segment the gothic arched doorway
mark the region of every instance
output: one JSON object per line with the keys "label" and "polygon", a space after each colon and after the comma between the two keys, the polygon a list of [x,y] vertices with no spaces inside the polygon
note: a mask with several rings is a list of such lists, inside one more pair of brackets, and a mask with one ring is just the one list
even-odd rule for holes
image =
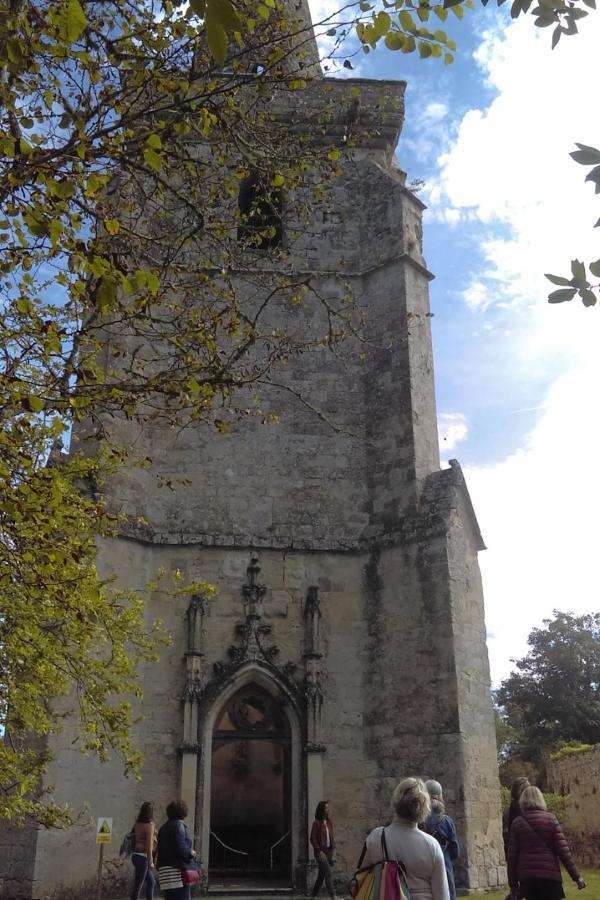
{"label": "gothic arched doorway", "polygon": [[290,724],[280,700],[252,681],[238,690],[222,706],[216,716],[213,727],[210,790],[210,829],[209,870],[211,882],[268,882],[276,886],[288,886],[291,881],[291,735]]}

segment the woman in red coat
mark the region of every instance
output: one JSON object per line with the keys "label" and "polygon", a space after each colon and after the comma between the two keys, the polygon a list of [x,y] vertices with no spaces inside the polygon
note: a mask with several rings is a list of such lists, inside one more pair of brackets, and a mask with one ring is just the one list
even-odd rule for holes
{"label": "woman in red coat", "polygon": [[319,801],[315,811],[315,816],[310,835],[310,840],[318,866],[318,874],[312,892],[313,897],[317,896],[324,881],[331,900],[335,900],[331,869],[331,864],[333,859],[334,841],[333,823],[329,816],[330,809],[328,801]]}
{"label": "woman in red coat", "polygon": [[526,900],[562,900],[564,894],[562,886],[560,866],[561,861],[580,890],[586,886],[578,871],[560,826],[555,816],[547,812],[543,795],[537,787],[531,786],[525,788],[519,799],[522,814],[514,819],[510,831],[508,853],[508,877],[511,890],[511,900],[522,897]]}

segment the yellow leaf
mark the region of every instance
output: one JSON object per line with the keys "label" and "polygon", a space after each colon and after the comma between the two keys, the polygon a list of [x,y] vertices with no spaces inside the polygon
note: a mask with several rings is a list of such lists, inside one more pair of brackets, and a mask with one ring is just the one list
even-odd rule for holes
{"label": "yellow leaf", "polygon": [[146,164],[150,168],[157,172],[160,171],[163,162],[162,157],[160,154],[150,148],[144,150],[144,160]]}
{"label": "yellow leaf", "polygon": [[59,14],[57,18],[57,22],[61,39],[69,43],[73,43],[77,41],[87,27],[88,22],[84,12],[78,0],[70,0],[62,3]]}
{"label": "yellow leaf", "polygon": [[107,232],[112,235],[116,235],[119,231],[121,226],[119,221],[115,219],[107,219],[103,221]]}

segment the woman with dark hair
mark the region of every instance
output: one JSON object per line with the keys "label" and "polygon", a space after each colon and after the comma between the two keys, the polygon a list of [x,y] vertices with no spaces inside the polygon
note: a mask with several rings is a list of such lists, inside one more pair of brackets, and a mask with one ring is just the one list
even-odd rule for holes
{"label": "woman with dark hair", "polygon": [[505,855],[507,858],[510,830],[514,819],[521,815],[521,809],[519,803],[520,797],[525,788],[530,786],[528,778],[524,776],[519,776],[512,782],[511,791],[511,799],[509,807],[505,812],[503,816],[503,836]]}
{"label": "woman with dark hair", "polygon": [[561,862],[580,890],[587,886],[575,864],[560,826],[555,816],[547,811],[543,794],[537,787],[527,786],[520,795],[521,816],[515,818],[510,829],[508,859],[508,878],[513,900],[519,897],[529,900],[561,900],[564,896],[560,866]]}
{"label": "woman with dark hair", "polygon": [[314,819],[310,834],[310,840],[318,867],[318,874],[312,892],[313,897],[317,896],[324,881],[331,900],[335,900],[331,869],[333,859],[334,841],[333,823],[330,817],[330,807],[328,801],[322,800],[317,805]]}
{"label": "woman with dark hair", "polygon": [[406,878],[411,897],[420,900],[449,900],[449,891],[443,854],[440,845],[436,839],[417,828],[418,824],[425,821],[431,810],[429,795],[422,780],[410,776],[399,783],[392,796],[393,821],[386,827],[377,827],[367,836],[364,866],[372,865],[386,859],[402,862],[406,871]]}
{"label": "woman with dark hair", "polygon": [[170,802],[166,809],[168,821],[162,825],[158,833],[157,872],[160,886],[167,900],[190,900],[190,884],[184,884],[182,878],[182,870],[187,869],[196,855],[192,847],[192,843],[183,820],[188,814],[187,804],[182,800]]}
{"label": "woman with dark hair", "polygon": [[154,867],[156,847],[156,830],[154,820],[154,810],[152,802],[143,802],[132,830],[133,836],[133,849],[131,857],[135,872],[134,886],[131,895],[131,900],[138,900],[142,888],[145,883],[145,890],[146,900],[153,900],[155,885]]}

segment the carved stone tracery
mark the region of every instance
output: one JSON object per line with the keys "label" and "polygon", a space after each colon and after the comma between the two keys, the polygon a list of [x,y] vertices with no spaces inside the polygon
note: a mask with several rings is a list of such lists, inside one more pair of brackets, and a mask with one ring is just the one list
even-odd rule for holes
{"label": "carved stone tracery", "polygon": [[308,590],[304,608],[305,630],[305,651],[304,655],[305,671],[304,692],[307,714],[307,740],[309,745],[321,747],[321,727],[324,696],[324,688],[325,672],[323,664],[323,655],[321,651],[320,634],[321,607],[318,587],[312,585]]}

